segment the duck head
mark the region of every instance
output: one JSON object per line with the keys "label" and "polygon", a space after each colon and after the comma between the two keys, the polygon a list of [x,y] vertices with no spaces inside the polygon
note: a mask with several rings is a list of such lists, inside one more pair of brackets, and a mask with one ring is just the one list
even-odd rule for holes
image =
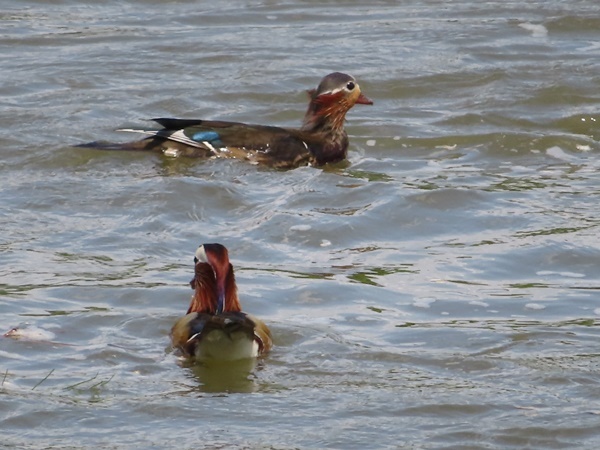
{"label": "duck head", "polygon": [[325,131],[342,132],[346,113],[356,104],[372,105],[374,102],[364,95],[354,77],[350,75],[339,72],[334,72],[324,77],[316,89],[309,90],[310,101],[307,112],[304,118],[302,129],[304,131]]}
{"label": "duck head", "polygon": [[224,312],[241,312],[241,307],[238,297],[233,268],[229,260],[227,249],[222,244],[213,243],[199,245],[194,257],[195,267],[195,275],[190,284],[194,292],[188,313],[195,312],[213,314],[220,314]]}

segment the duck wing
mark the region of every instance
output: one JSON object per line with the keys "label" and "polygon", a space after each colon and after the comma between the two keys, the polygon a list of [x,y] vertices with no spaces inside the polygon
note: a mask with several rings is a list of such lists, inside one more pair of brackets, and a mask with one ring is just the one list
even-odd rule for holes
{"label": "duck wing", "polygon": [[[190,151],[183,151],[182,154],[192,156],[208,156],[243,159],[260,164],[283,168],[289,168],[313,162],[313,154],[311,150],[314,138],[307,133],[296,130],[264,125],[255,125],[236,122],[165,118],[155,118],[154,121],[164,127],[159,130],[131,129],[121,129],[120,131],[134,132],[145,134],[153,138],[170,141],[200,150],[200,152]],[[147,148],[153,147],[147,144]]]}

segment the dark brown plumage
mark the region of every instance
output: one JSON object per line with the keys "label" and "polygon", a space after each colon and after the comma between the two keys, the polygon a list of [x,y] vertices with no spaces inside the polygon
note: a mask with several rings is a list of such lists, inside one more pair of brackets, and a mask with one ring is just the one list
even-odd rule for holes
{"label": "dark brown plumage", "polygon": [[361,93],[359,85],[352,76],[336,71],[324,77],[317,88],[310,91],[310,102],[301,128],[295,129],[231,122],[185,119],[159,118],[153,120],[164,128],[157,130],[123,129],[127,131],[145,134],[149,137],[140,141],[122,144],[110,144],[94,142],[82,146],[96,148],[120,150],[156,151],[169,156],[232,158],[247,160],[253,163],[279,168],[291,168],[309,164],[317,166],[340,161],[346,158],[348,146],[348,137],[344,128],[345,114],[356,104],[372,104],[373,102]]}

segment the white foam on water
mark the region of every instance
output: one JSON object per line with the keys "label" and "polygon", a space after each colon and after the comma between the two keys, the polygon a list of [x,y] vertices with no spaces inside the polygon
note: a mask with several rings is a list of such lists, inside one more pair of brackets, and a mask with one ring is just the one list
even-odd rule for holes
{"label": "white foam on water", "polygon": [[431,304],[435,302],[436,300],[432,298],[424,298],[420,299],[416,299],[413,303],[413,306],[420,308],[426,308],[424,309],[430,308]]}
{"label": "white foam on water", "polygon": [[304,225],[300,224],[302,225],[294,225],[289,228],[290,231],[307,231],[311,229],[312,228],[311,225]]}
{"label": "white foam on water", "polygon": [[562,160],[567,161],[571,161],[576,158],[571,155],[567,154],[563,149],[557,146],[554,146],[547,149],[546,150],[546,154],[552,157]]}
{"label": "white foam on water", "polygon": [[49,331],[33,325],[25,325],[16,327],[8,331],[4,335],[4,337],[9,337],[15,339],[21,339],[35,341],[49,341],[55,338],[55,334]]}
{"label": "white foam on water", "polygon": [[564,277],[573,278],[584,278],[585,274],[578,273],[574,272],[569,272],[565,271],[561,272],[551,271],[539,271],[535,273],[539,276],[547,276],[556,275]]}
{"label": "white foam on water", "polygon": [[546,308],[547,307],[538,303],[527,303],[525,306],[525,308],[535,310],[542,310]]}
{"label": "white foam on water", "polygon": [[533,37],[546,37],[548,33],[548,31],[546,27],[542,25],[538,24],[535,24],[527,22],[528,23],[523,23],[519,24],[520,27],[528,31],[530,31]]}
{"label": "white foam on water", "polygon": [[488,303],[481,301],[470,301],[469,304],[472,305],[477,306],[488,307],[489,305]]}

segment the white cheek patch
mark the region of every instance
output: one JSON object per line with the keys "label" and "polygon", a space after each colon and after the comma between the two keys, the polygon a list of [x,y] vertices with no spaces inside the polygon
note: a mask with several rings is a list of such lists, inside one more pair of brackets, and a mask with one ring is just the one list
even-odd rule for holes
{"label": "white cheek patch", "polygon": [[[328,92],[322,93],[325,94],[330,95],[334,95],[341,91],[350,92],[346,86],[345,84],[344,86],[336,88]],[[357,88],[359,87],[357,82],[353,80],[349,81],[355,84],[354,85],[353,92]]]}
{"label": "white cheek patch", "polygon": [[204,246],[205,245],[200,245],[196,251],[195,256],[199,261],[206,263],[208,263],[208,260]]}
{"label": "white cheek patch", "polygon": [[329,95],[334,95],[343,90],[345,90],[345,86],[344,88],[338,88],[334,89],[329,92],[325,93]]}

